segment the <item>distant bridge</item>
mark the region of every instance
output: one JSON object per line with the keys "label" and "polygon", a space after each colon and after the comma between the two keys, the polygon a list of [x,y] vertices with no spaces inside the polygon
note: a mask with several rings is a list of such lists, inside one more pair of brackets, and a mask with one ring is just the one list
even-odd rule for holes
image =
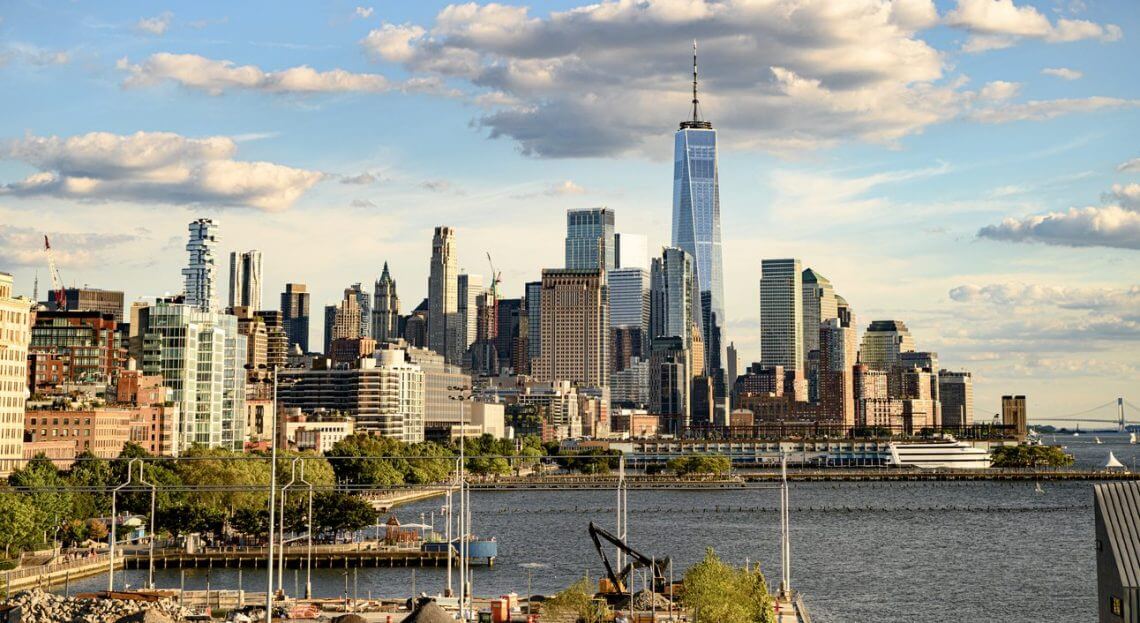
{"label": "distant bridge", "polygon": [[1122,397],[1118,397],[1113,400],[1100,405],[1072,413],[1054,416],[1030,418],[1037,422],[1072,422],[1076,424],[1085,423],[1096,424],[1109,423],[1116,424],[1119,431],[1123,432],[1130,425],[1140,426],[1140,408]]}

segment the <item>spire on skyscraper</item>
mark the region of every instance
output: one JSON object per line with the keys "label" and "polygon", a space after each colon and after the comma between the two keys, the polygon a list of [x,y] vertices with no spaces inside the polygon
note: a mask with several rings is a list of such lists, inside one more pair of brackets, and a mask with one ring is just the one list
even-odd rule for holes
{"label": "spire on skyscraper", "polygon": [[712,129],[711,122],[701,120],[700,116],[698,92],[698,75],[697,52],[697,41],[694,39],[692,43],[693,61],[692,100],[692,116],[691,120],[681,122],[680,127],[682,129],[690,128],[705,129]]}

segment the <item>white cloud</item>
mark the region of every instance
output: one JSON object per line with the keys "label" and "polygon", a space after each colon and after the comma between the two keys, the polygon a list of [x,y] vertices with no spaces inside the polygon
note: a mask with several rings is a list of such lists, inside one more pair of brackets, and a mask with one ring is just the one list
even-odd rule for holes
{"label": "white cloud", "polygon": [[141,132],[124,136],[101,131],[66,138],[29,136],[8,142],[0,153],[1,158],[23,162],[39,170],[23,180],[0,186],[0,194],[21,197],[50,196],[89,200],[117,199],[140,202],[157,202],[190,205],[245,206],[268,211],[284,210],[321,179],[322,173],[271,163],[232,160],[237,144],[228,137],[187,138],[173,133]]}
{"label": "white cloud", "polygon": [[403,25],[397,25],[386,23],[379,28],[372,30],[361,42],[367,51],[382,59],[395,62],[402,62],[410,60],[415,53],[412,43],[422,38],[426,31],[421,27],[407,24]]}
{"label": "white cloud", "polygon": [[136,28],[138,31],[153,35],[160,36],[166,32],[171,22],[173,14],[168,11],[157,16],[144,18],[140,19],[136,24]]}
{"label": "white cloud", "polygon": [[86,266],[98,261],[100,252],[135,240],[136,236],[124,234],[74,233],[53,231],[47,232],[32,228],[7,225],[0,225],[0,266],[11,268],[27,266],[42,266],[46,262],[43,249],[43,238],[46,233],[53,242],[53,260],[61,267]]}
{"label": "white cloud", "polygon": [[983,303],[1001,306],[1053,306],[1068,309],[1078,309],[1098,311],[1135,311],[1140,305],[1140,285],[1123,288],[1081,287],[1018,283],[994,283],[982,286],[971,284],[960,285],[950,290],[949,295],[953,301],[965,303]]}
{"label": "white cloud", "polygon": [[1129,209],[1136,211],[1140,211],[1140,183],[1130,183],[1128,184],[1114,184],[1111,189],[1111,194],[1107,197],[1110,201],[1114,200]]}
{"label": "white cloud", "polygon": [[1008,47],[1021,38],[1032,38],[1052,43],[1069,42],[1087,39],[1094,39],[1104,42],[1118,41],[1123,35],[1122,30],[1114,24],[1098,24],[1090,21],[1062,18],[1053,23],[1033,6],[1028,5],[1018,6],[1011,0],[958,0],[956,7],[945,15],[944,22],[951,26],[968,30],[972,35],[963,46],[964,51],[973,53]]}
{"label": "white cloud", "polygon": [[351,201],[350,206],[354,208],[377,208],[376,204],[369,200],[363,199],[355,199]]}
{"label": "white cloud", "polygon": [[983,227],[978,233],[978,237],[1011,242],[1035,242],[1053,245],[1080,247],[1099,246],[1140,250],[1140,212],[1126,209],[1119,205],[1108,205],[1077,208],[1020,218],[1006,218],[1000,224]]}
{"label": "white cloud", "polygon": [[1027,102],[994,107],[981,107],[973,110],[970,114],[971,119],[984,123],[1003,123],[1028,120],[1035,121],[1045,120],[1068,114],[1083,113],[1111,109],[1140,107],[1140,99],[1125,99],[1109,97],[1093,96],[1094,97],[1050,100],[1032,100]]}
{"label": "white cloud", "polygon": [[366,185],[371,184],[379,180],[379,177],[369,172],[364,172],[359,174],[351,176],[343,176],[339,179],[342,184],[360,185]]}
{"label": "white cloud", "polygon": [[579,195],[586,193],[584,188],[571,180],[564,180],[564,181],[553,184],[545,191],[545,195],[552,196]]}
{"label": "white cloud", "polygon": [[1003,81],[991,81],[983,86],[979,93],[979,97],[984,100],[995,101],[1003,101],[1011,99],[1018,94],[1022,85],[1019,83]]}
{"label": "white cloud", "polygon": [[1080,71],[1068,68],[1045,68],[1041,70],[1042,74],[1060,78],[1071,81],[1073,80],[1077,80],[1083,77],[1083,73]]}
{"label": "white cloud", "polygon": [[366,19],[372,16],[375,8],[371,7],[355,6],[353,17],[355,18]]}
{"label": "white cloud", "polygon": [[1119,172],[1140,172],[1140,158],[1134,158],[1121,164],[1115,169]]}
{"label": "white cloud", "polygon": [[35,66],[63,65],[71,61],[71,55],[68,51],[46,49],[30,44],[18,42],[8,42],[0,51],[0,67],[9,61],[17,61]]}
{"label": "white cloud", "polygon": [[320,72],[304,65],[277,71],[265,71],[254,65],[237,65],[231,61],[211,59],[193,54],[156,53],[139,64],[132,64],[125,58],[118,61],[117,68],[129,74],[123,84],[127,87],[146,86],[169,80],[188,88],[204,91],[212,95],[218,95],[233,89],[295,94],[366,91],[376,92],[389,90],[393,86],[383,75],[354,73],[339,69]]}

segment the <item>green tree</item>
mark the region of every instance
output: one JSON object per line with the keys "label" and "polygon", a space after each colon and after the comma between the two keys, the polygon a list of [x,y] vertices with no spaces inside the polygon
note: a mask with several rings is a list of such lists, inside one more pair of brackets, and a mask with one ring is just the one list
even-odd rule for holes
{"label": "green tree", "polygon": [[266,537],[268,533],[269,517],[268,508],[260,509],[253,509],[244,508],[236,510],[230,521],[230,526],[236,531],[246,535],[261,538]]}
{"label": "green tree", "polygon": [[72,509],[71,494],[66,491],[67,481],[54,463],[41,453],[27,463],[25,467],[10,474],[8,479],[10,487],[26,490],[26,500],[34,511],[34,529],[40,538],[47,540],[46,534],[54,532],[55,527],[70,518]]}
{"label": "green tree", "polygon": [[185,460],[177,461],[177,473],[184,485],[204,488],[194,494],[195,501],[231,515],[239,509],[254,509],[267,507],[270,472],[269,461],[221,448],[207,448],[195,446],[183,455]]}
{"label": "green tree", "polygon": [[683,601],[686,609],[703,621],[715,621],[723,623],[771,623],[775,620],[772,603],[765,580],[758,567],[748,569],[731,567],[720,560],[710,547],[703,560],[689,568],[684,575],[683,584],[684,588]]}
{"label": "green tree", "polygon": [[326,454],[330,459],[338,483],[377,486],[391,486],[404,484],[404,477],[402,470],[397,468],[392,460],[381,460],[385,457],[401,456],[404,444],[394,439],[359,433],[347,437],[336,443]]}
{"label": "green tree", "polygon": [[583,577],[544,602],[543,606],[543,617],[548,616],[553,619],[564,619],[571,618],[582,623],[600,623],[609,619],[612,614],[604,600],[594,598],[592,591],[593,587],[588,578]]}
{"label": "green tree", "polygon": [[81,518],[109,516],[111,508],[110,491],[113,475],[109,463],[88,450],[78,455],[67,475],[67,481],[71,486],[90,490],[73,493],[71,516]]}
{"label": "green tree", "polygon": [[86,538],[98,541],[106,539],[109,535],[109,530],[107,524],[100,519],[94,518],[90,518],[85,522],[84,529],[86,533]]}
{"label": "green tree", "polygon": [[69,543],[74,546],[85,541],[88,537],[88,531],[86,522],[80,519],[71,519],[62,526],[60,534],[60,540],[65,543]]}
{"label": "green tree", "polygon": [[351,532],[375,524],[378,517],[376,509],[369,503],[361,497],[335,491],[322,492],[314,497],[314,526],[317,531],[338,535],[343,532]]}
{"label": "green tree", "polygon": [[567,468],[585,474],[606,475],[618,466],[618,454],[602,448],[595,447],[572,453],[566,461]]}
{"label": "green tree", "polygon": [[32,538],[36,530],[36,512],[25,496],[19,493],[0,493],[0,543],[3,547],[5,560],[10,557],[12,548],[26,542]]}
{"label": "green tree", "polygon": [[668,468],[680,476],[700,474],[722,475],[731,472],[731,462],[729,458],[723,455],[715,454],[703,454],[701,455],[692,455],[670,459],[667,464]]}
{"label": "green tree", "polygon": [[1055,446],[1032,446],[1023,444],[1014,446],[1004,446],[994,449],[991,456],[993,467],[1004,468],[1059,467],[1068,467],[1074,463],[1074,457]]}
{"label": "green tree", "polygon": [[202,533],[220,534],[225,521],[225,514],[222,510],[200,502],[191,501],[173,504],[160,508],[157,514],[156,520],[157,526],[175,536]]}

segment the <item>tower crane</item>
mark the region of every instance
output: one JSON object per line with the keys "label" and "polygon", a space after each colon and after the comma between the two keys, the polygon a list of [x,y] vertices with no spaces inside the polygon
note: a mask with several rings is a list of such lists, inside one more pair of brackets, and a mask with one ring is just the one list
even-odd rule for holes
{"label": "tower crane", "polygon": [[498,296],[498,286],[501,282],[501,271],[496,271],[494,263],[488,251],[486,255],[491,268],[491,292],[493,297],[497,302]]}
{"label": "tower crane", "polygon": [[66,299],[63,281],[58,270],[54,257],[48,236],[44,235],[44,249],[48,260],[50,276],[54,290],[53,294],[57,310],[64,310],[66,306]]}

